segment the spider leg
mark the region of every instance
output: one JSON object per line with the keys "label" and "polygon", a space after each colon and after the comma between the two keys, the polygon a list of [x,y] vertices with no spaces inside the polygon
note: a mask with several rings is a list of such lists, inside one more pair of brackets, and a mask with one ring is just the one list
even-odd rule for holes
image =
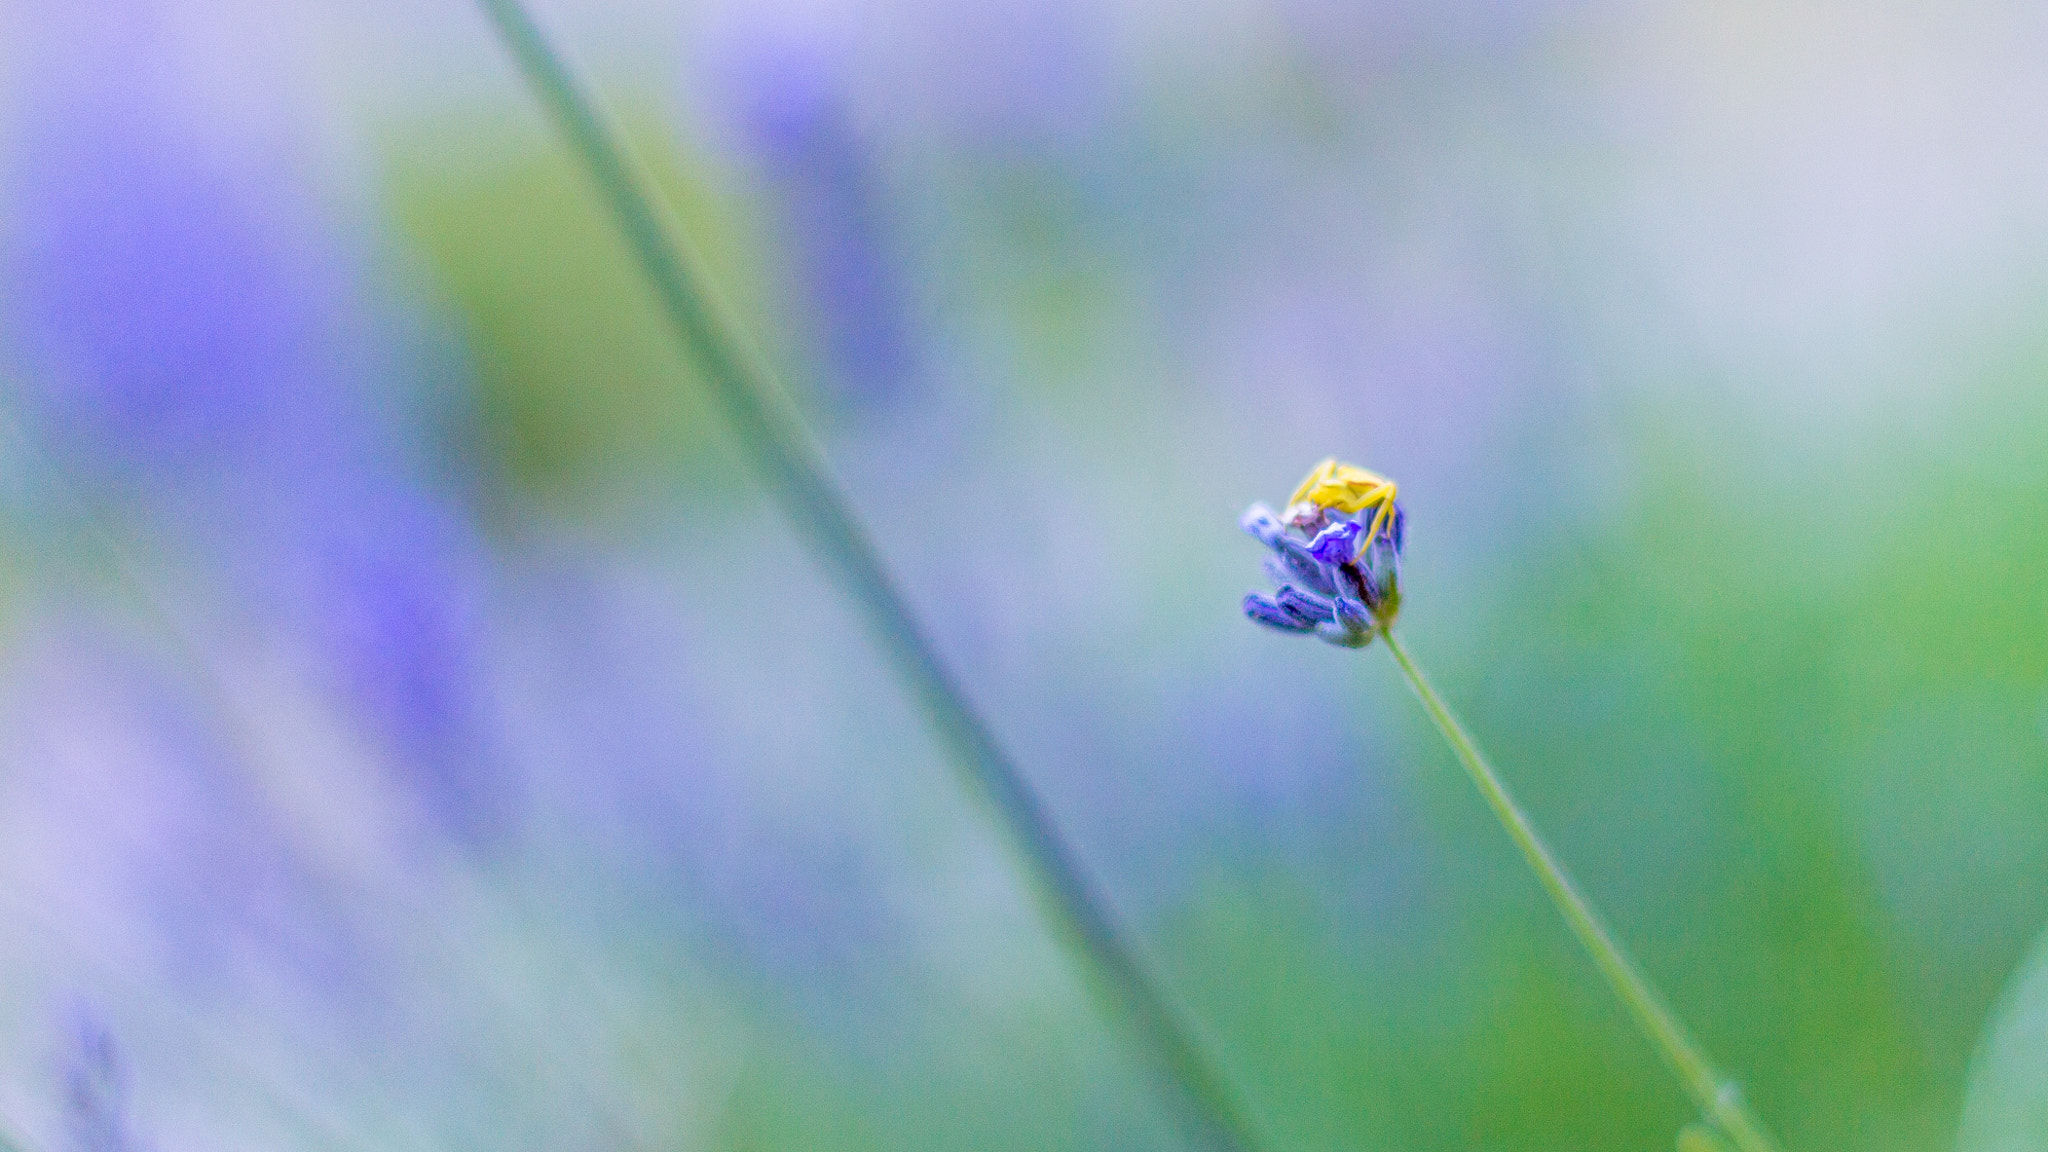
{"label": "spider leg", "polygon": [[1389,482],[1376,488],[1368,495],[1366,506],[1375,508],[1374,515],[1359,548],[1361,555],[1376,540],[1391,518],[1397,489],[1395,485]]}

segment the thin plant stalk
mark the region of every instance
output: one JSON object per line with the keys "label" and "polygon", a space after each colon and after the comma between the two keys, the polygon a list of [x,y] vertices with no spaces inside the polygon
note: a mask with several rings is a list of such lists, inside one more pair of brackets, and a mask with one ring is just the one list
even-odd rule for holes
{"label": "thin plant stalk", "polygon": [[851,598],[894,674],[919,703],[967,785],[986,800],[1019,857],[1041,906],[1184,1097],[1182,1116],[1207,1147],[1252,1152],[1264,1145],[1237,1093],[1120,929],[1098,888],[1040,800],[945,665],[803,424],[756,354],[746,346],[642,167],[559,51],[552,46],[520,0],[479,0],[500,38],[596,186],[680,344],[692,355],[744,454],[813,555]]}
{"label": "thin plant stalk", "polygon": [[1777,1152],[1777,1147],[1743,1100],[1737,1086],[1715,1068],[1699,1044],[1576,885],[1482,753],[1390,629],[1383,634],[1389,650],[1431,718],[1580,941],[1647,1038],[1653,1043],[1706,1117],[1722,1130],[1741,1152]]}

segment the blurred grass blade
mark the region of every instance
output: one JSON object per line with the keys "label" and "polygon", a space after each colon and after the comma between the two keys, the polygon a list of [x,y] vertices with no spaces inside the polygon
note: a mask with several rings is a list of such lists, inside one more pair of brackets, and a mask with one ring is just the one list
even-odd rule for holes
{"label": "blurred grass blade", "polygon": [[1260,1145],[1235,1093],[1119,931],[1101,896],[1038,799],[939,657],[792,407],[724,315],[686,242],[664,213],[651,182],[519,0],[479,0],[526,78],[591,176],[677,337],[699,364],[715,400],[767,488],[817,558],[852,598],[895,674],[921,705],[957,767],[992,808],[1025,863],[1042,904],[1186,1097],[1186,1116],[1205,1145],[1252,1150]]}
{"label": "blurred grass blade", "polygon": [[1986,1026],[1971,1063],[1957,1141],[1956,1152],[2048,1152],[2048,933],[2044,933],[2016,970]]}

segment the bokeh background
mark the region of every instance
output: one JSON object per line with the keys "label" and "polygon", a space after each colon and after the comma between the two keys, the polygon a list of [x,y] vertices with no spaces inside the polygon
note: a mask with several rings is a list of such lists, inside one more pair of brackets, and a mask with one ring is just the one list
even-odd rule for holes
{"label": "bokeh background", "polygon": [[[2030,4],[1660,0],[1124,0],[556,0],[538,5],[627,128],[970,687],[1284,1149],[1668,1149],[1690,1106],[1599,982],[1377,648],[1356,654],[1258,630],[1237,612],[1260,555],[1235,519],[1332,452],[1395,476],[1410,514],[1405,633],[1618,928],[1791,1149],[1946,1149],[1979,1030],[2048,911],[2048,21]],[[0,1132],[29,1152],[69,1149],[1162,1149],[1180,1146],[1164,1094],[1046,930],[985,812],[967,798],[837,593],[759,492],[563,151],[471,8],[451,1],[7,0],[0,31]]]}

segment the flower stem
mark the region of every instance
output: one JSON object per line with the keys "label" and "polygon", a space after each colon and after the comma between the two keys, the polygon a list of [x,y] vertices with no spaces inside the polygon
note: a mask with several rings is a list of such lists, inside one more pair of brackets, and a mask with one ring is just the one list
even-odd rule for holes
{"label": "flower stem", "polygon": [[821,565],[851,598],[897,679],[918,702],[969,788],[987,802],[1024,867],[1025,877],[1057,934],[1078,953],[1095,986],[1141,1037],[1157,1065],[1180,1090],[1181,1117],[1201,1146],[1232,1152],[1255,1152],[1263,1143],[1231,1084],[1118,924],[1107,902],[1043,804],[946,666],[796,412],[739,334],[643,170],[563,57],[548,41],[521,0],[478,0],[504,45],[590,175],[676,338],[697,363],[714,400],[767,489]]}
{"label": "flower stem", "polygon": [[1561,914],[1646,1036],[1651,1040],[1706,1117],[1724,1131],[1742,1152],[1777,1152],[1776,1146],[1741,1097],[1738,1087],[1718,1073],[1700,1046],[1584,896],[1472,740],[1393,633],[1385,632],[1386,644],[1426,710],[1509,835],[1553,899]]}

